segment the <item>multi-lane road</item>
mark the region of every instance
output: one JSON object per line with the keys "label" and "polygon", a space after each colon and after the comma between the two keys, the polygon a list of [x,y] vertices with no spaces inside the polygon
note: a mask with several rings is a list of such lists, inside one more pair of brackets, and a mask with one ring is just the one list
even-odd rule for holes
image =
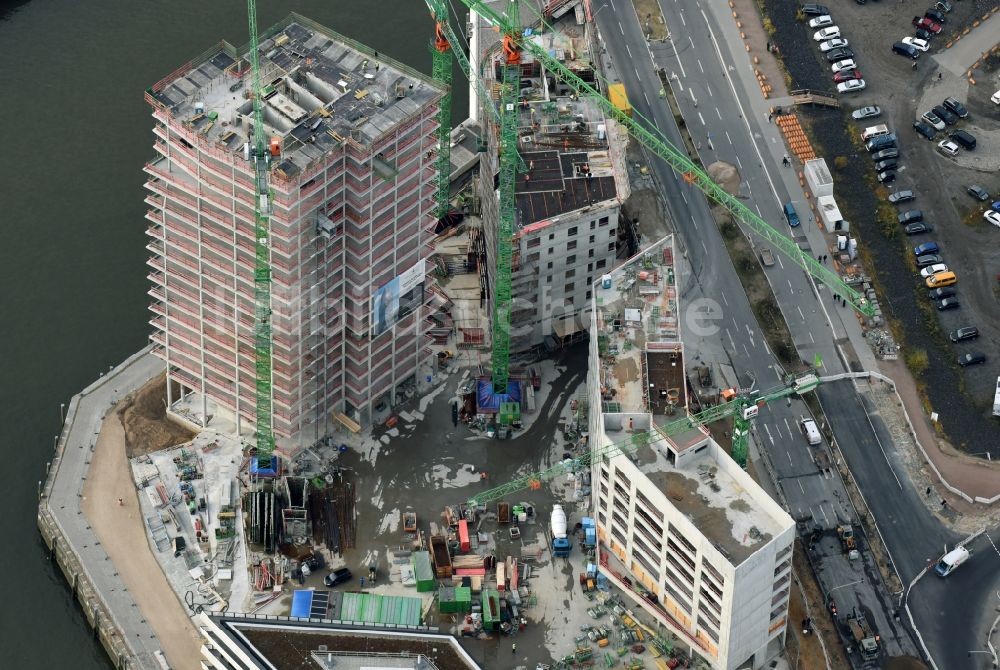
{"label": "multi-lane road", "polygon": [[[739,194],[758,215],[818,255],[827,249],[823,236],[807,214],[806,200],[791,169],[781,166],[785,149],[775,127],[769,123],[767,110],[726,4],[688,0],[659,0],[671,35],[664,43],[646,44],[630,0],[594,0],[593,12],[601,34],[607,77],[624,83],[636,113],[646,118],[676,147],[684,146],[670,107],[658,96],[662,85],[655,68],[663,69],[703,163],[722,161],[738,167],[741,179]],[[762,390],[780,384],[780,369],[766,346],[702,193],[679,178],[664,162],[653,159],[650,165],[690,272],[681,274],[684,305],[697,305],[699,319],[684,319],[687,350],[707,358],[728,360],[742,384],[755,381]],[[817,392],[839,445],[863,493],[903,581],[907,583],[960,538],[944,526],[927,509],[905,472],[889,434],[869,396],[846,381],[821,387]],[[939,582],[933,576],[921,580],[908,596],[910,608],[928,650],[940,668],[967,667],[966,650],[982,648],[990,622],[997,556],[983,551],[960,578]],[[806,407],[796,401],[766,408],[757,421],[757,445],[766,451],[790,513],[808,527],[821,526],[829,536],[838,524],[855,516],[839,477],[821,474],[796,426]],[[835,306],[831,294],[784,258],[765,270],[802,359],[811,361],[819,353],[828,375],[846,371],[836,348],[858,337],[857,324],[848,308]],[[826,589],[861,579],[862,583],[836,592],[841,611],[857,605],[872,612],[890,655],[915,653],[918,643],[899,622],[899,596],[885,593],[868,554],[862,571],[832,551],[820,563]],[[789,229],[780,210],[785,201],[796,203],[804,221],[800,228]],[[967,579],[983,585],[975,594],[960,587]],[[666,231],[642,230],[647,239]],[[707,317],[718,329],[703,328]]]}

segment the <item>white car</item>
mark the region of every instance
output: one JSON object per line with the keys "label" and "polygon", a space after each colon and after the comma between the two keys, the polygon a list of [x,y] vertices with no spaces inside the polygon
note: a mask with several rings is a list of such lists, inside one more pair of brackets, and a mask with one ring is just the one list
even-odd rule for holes
{"label": "white car", "polygon": [[906,36],[908,37],[903,37],[901,41],[905,44],[909,45],[923,52],[927,52],[929,48],[929,41],[915,37]]}
{"label": "white car", "polygon": [[948,271],[947,265],[943,263],[939,263],[923,268],[920,272],[920,276],[926,278],[940,272],[944,272]]}
{"label": "white car", "polygon": [[1000,90],[997,90],[991,97],[991,101],[995,104],[1000,105]]}
{"label": "white car", "polygon": [[1000,227],[1000,212],[989,210],[984,213],[984,217],[987,221],[995,226]]}
{"label": "white car", "polygon": [[856,79],[843,82],[837,84],[837,91],[840,93],[844,93],[857,92],[863,90],[866,86],[866,82],[862,79]]}
{"label": "white car", "polygon": [[833,25],[833,21],[831,15],[821,15],[809,21],[809,27],[814,29],[818,28],[822,28]]}
{"label": "white car", "polygon": [[938,147],[941,152],[949,156],[955,156],[959,152],[959,148],[957,144],[949,140],[945,140],[938,143]]}
{"label": "white car", "polygon": [[851,70],[857,68],[856,62],[852,59],[847,59],[835,62],[831,67],[833,73]]}
{"label": "white car", "polygon": [[840,37],[840,29],[836,26],[830,26],[817,31],[814,35],[814,40],[818,42],[823,42]]}
{"label": "white car", "polygon": [[[820,48],[822,52],[827,52],[835,48],[846,47],[848,46],[848,40],[838,37],[821,43]],[[1000,91],[998,91],[998,95],[1000,95]]]}
{"label": "white car", "polygon": [[945,122],[932,111],[926,111],[921,117],[922,120],[936,129],[936,130],[941,131],[945,130],[946,126]]}

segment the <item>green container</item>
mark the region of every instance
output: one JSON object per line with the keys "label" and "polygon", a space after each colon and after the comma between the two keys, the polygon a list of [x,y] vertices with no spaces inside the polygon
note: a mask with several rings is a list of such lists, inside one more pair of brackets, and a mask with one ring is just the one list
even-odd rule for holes
{"label": "green container", "polygon": [[434,590],[436,583],[434,570],[432,566],[429,552],[422,551],[411,553],[411,564],[413,568],[416,581],[416,588],[418,592],[428,592]]}
{"label": "green container", "polygon": [[459,603],[456,598],[455,587],[443,587],[438,591],[439,607],[440,613],[455,613],[459,611]]}

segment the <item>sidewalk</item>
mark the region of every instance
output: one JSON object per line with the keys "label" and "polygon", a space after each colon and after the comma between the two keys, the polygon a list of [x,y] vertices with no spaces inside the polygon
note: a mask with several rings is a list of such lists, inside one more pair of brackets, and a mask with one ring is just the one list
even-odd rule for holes
{"label": "sidewalk", "polygon": [[107,553],[126,589],[130,593],[143,617],[153,629],[172,668],[179,670],[197,670],[200,666],[200,639],[176,594],[172,590],[150,549],[129,463],[126,457],[124,430],[116,413],[112,410],[104,421],[96,444],[89,475],[84,485],[81,508]]}
{"label": "sidewalk", "polygon": [[[863,369],[880,371],[892,379],[904,403],[904,409],[927,456],[944,481],[944,488],[955,487],[973,498],[989,499],[1000,494],[1000,463],[994,464],[959,453],[947,445],[942,445],[924,413],[911,375],[903,363],[877,360],[865,338],[860,324],[851,310],[838,309],[827,311],[824,299],[820,303],[832,327],[834,340],[843,358],[847,357],[844,350],[854,354]],[[725,37],[725,45],[737,66],[732,74],[747,94],[743,101],[757,133],[762,137],[761,150],[769,151],[772,164],[779,164],[786,151],[784,140],[777,126],[759,121],[768,117],[770,107],[787,102],[783,76],[775,56],[766,50],[767,36],[753,0],[733,0],[738,19],[734,19],[727,4],[710,3],[710,7]],[[995,44],[1000,34],[1000,17],[998,12],[938,58],[958,58],[965,66]],[[815,224],[803,228],[812,249],[828,249],[829,244],[823,231]],[[784,170],[778,173],[787,193],[802,194],[797,171]],[[764,73],[774,87],[770,99],[764,99],[754,73],[754,67]],[[947,495],[957,511],[980,511],[956,496]],[[751,50],[748,54],[742,47],[741,31],[746,35]],[[752,63],[754,56],[760,60],[759,64]],[[743,25],[737,29],[736,20]]]}
{"label": "sidewalk", "polygon": [[995,12],[990,17],[959,40],[952,43],[951,47],[932,56],[939,65],[956,75],[964,77],[971,64],[979,60],[983,54],[1000,43],[1000,12]]}

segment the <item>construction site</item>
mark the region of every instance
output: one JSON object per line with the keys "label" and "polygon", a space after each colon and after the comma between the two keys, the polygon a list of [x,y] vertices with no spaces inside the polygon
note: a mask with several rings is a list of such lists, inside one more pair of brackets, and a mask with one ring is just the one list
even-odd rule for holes
{"label": "construction site", "polygon": [[[690,184],[709,177],[635,121],[623,88],[612,96],[596,65],[599,43],[587,2],[462,2],[472,12],[467,36],[454,31],[447,2],[426,0],[434,22],[431,77],[295,13],[258,33],[255,0],[248,1],[250,44],[218,43],[148,88],[156,155],[146,166],[151,348],[113,376],[117,423],[135,496],[116,497],[139,525],[164,582],[175,597],[164,615],[180,614],[178,627],[197,640],[197,661],[153,635],[141,646],[115,624],[102,633],[118,667],[323,668],[758,668],[781,655],[788,621],[794,521],[746,472],[752,419],[770,402],[804,395],[828,380],[812,373],[786,378],[772,391],[716,384],[724,368],[692,357],[681,339],[682,282],[673,235],[644,247],[622,208],[631,191],[625,148],[634,141],[671,162]],[[451,125],[452,65],[457,60],[474,94],[469,124]],[[850,627],[870,658],[873,634],[862,614]],[[39,521],[54,557],[62,540],[57,523]],[[726,425],[726,447],[708,428]]]}

